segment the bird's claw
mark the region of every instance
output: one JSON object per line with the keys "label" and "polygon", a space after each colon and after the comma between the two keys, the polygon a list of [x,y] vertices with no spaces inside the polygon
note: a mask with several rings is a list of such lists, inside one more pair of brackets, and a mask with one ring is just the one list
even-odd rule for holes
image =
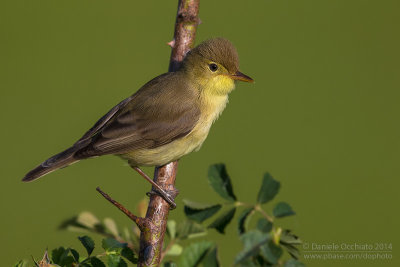
{"label": "bird's claw", "polygon": [[176,204],[174,201],[173,196],[172,198],[171,194],[170,194],[163,190],[164,191],[160,191],[154,188],[153,187],[152,191],[146,193],[146,195],[150,197],[150,196],[155,195],[161,196],[169,205],[171,210],[175,209],[177,205]]}

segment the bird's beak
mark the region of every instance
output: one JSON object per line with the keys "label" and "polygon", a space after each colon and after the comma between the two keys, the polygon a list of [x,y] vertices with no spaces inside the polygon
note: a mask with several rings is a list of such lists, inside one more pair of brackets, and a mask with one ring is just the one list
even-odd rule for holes
{"label": "bird's beak", "polygon": [[235,74],[231,75],[231,77],[232,79],[241,81],[253,83],[255,81],[252,78],[244,74],[239,71],[238,70]]}

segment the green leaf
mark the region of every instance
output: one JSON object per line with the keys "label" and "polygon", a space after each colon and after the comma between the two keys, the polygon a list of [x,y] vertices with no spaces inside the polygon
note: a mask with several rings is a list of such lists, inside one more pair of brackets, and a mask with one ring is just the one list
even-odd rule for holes
{"label": "green leaf", "polygon": [[177,256],[181,255],[181,254],[183,250],[182,246],[181,246],[178,244],[173,244],[169,250],[167,251],[166,255],[173,256]]}
{"label": "green leaf", "polygon": [[304,267],[307,266],[302,263],[294,259],[289,259],[289,260],[285,262],[284,267]]}
{"label": "green leaf", "polygon": [[239,217],[238,220],[238,231],[239,235],[240,235],[246,232],[246,230],[248,223],[249,219],[254,212],[254,208],[252,207],[244,210],[243,211]]}
{"label": "green leaf", "polygon": [[212,247],[214,248],[209,249],[207,253],[202,261],[202,265],[205,267],[220,267],[220,263],[218,257],[217,246]]}
{"label": "green leaf", "polygon": [[126,263],[121,257],[120,262],[118,266],[119,267],[128,267],[127,263]]}
{"label": "green leaf", "polygon": [[178,231],[177,235],[179,239],[183,240],[184,239],[197,237],[206,235],[207,234],[206,230],[203,225],[197,223],[193,221],[187,220],[186,220],[181,223],[180,223],[178,227]]}
{"label": "green leaf", "polygon": [[208,176],[209,182],[212,187],[220,196],[229,201],[232,202],[236,201],[236,197],[233,192],[233,189],[230,178],[226,170],[226,168],[224,164],[214,164],[209,167]]}
{"label": "green leaf", "polygon": [[247,259],[243,261],[238,264],[241,267],[255,267],[264,266],[264,265],[253,263],[255,262],[251,261],[251,259]]}
{"label": "green leaf", "polygon": [[200,241],[202,242],[193,243],[186,247],[183,251],[180,257],[178,266],[181,267],[191,267],[196,266],[200,263],[207,252],[211,247],[214,243],[207,241]]}
{"label": "green leaf", "polygon": [[137,263],[137,259],[134,254],[133,250],[127,246],[123,248],[121,252],[121,255],[125,258],[131,262],[135,264]]}
{"label": "green leaf", "polygon": [[125,261],[121,258],[121,256],[114,254],[107,254],[107,261],[108,267],[127,267],[127,265]]}
{"label": "green leaf", "polygon": [[167,235],[168,235],[170,239],[175,239],[176,235],[176,221],[172,220],[168,220],[167,223]]}
{"label": "green leaf", "polygon": [[70,228],[79,230],[80,231],[87,231],[88,229],[86,226],[82,225],[77,222],[78,216],[74,216],[74,217],[66,219],[67,220],[62,221],[60,225],[59,224],[59,229],[61,230],[65,230],[65,229],[69,230]]}
{"label": "green leaf", "polygon": [[86,236],[81,236],[83,237],[78,237],[78,238],[87,251],[88,255],[89,257],[93,251],[93,250],[95,246],[94,242],[90,237]]}
{"label": "green leaf", "polygon": [[214,228],[219,232],[222,234],[224,234],[226,226],[228,225],[234,216],[236,209],[235,207],[229,210],[221,215],[213,222],[207,227],[210,228]]}
{"label": "green leaf", "polygon": [[75,261],[73,257],[71,256],[67,256],[67,258],[66,256],[60,264],[62,266],[73,266],[73,264]]}
{"label": "green leaf", "polygon": [[259,254],[257,254],[253,259],[253,263],[254,261],[257,265],[258,266],[265,266],[270,267],[275,266],[273,267],[278,266],[280,265],[273,265],[266,260]]}
{"label": "green leaf", "polygon": [[175,263],[171,261],[167,261],[169,262],[165,262],[163,265],[163,267],[177,267],[176,263]]}
{"label": "green leaf", "polygon": [[53,263],[58,264],[61,262],[61,259],[66,250],[64,247],[58,247],[60,248],[53,249],[51,255],[52,255],[51,258]]}
{"label": "green leaf", "polygon": [[121,243],[116,240],[113,238],[107,238],[102,240],[102,246],[106,252],[114,252],[120,255],[123,249],[127,247],[127,243]]}
{"label": "green leaf", "polygon": [[24,267],[25,263],[25,261],[24,260],[20,260],[20,261],[13,265],[13,267]]}
{"label": "green leaf", "polygon": [[80,224],[90,229],[95,229],[96,227],[96,225],[101,224],[99,220],[94,214],[90,212],[84,211],[79,214],[76,221]]}
{"label": "green leaf", "polygon": [[281,235],[280,238],[280,243],[283,244],[299,245],[303,243],[302,242],[299,238],[299,237],[295,235],[289,230],[284,230]]}
{"label": "green leaf", "polygon": [[284,217],[287,216],[294,215],[295,213],[292,209],[290,205],[285,202],[281,202],[277,203],[273,210],[273,215],[278,218]]}
{"label": "green leaf", "polygon": [[281,247],[277,246],[272,240],[268,240],[270,241],[268,242],[262,246],[261,247],[261,255],[269,262],[273,264],[277,264],[279,259],[282,255],[283,251]]}
{"label": "green leaf", "polygon": [[101,267],[105,266],[103,262],[103,265],[93,265],[91,262],[91,258],[92,258],[94,257],[90,257],[80,263],[79,264],[78,266],[81,267],[91,267],[95,266],[96,267],[96,266]]}
{"label": "green leaf", "polygon": [[75,262],[79,263],[79,253],[74,249],[70,249],[72,255],[75,261]]}
{"label": "green leaf", "polygon": [[244,245],[244,247],[242,251],[238,253],[235,259],[235,264],[238,264],[244,262],[251,257],[259,253],[260,249],[261,246],[271,239],[270,235],[257,230],[253,230],[241,235],[240,238]]}
{"label": "green leaf", "polygon": [[266,173],[263,178],[262,184],[258,194],[257,201],[258,203],[262,203],[262,204],[266,203],[271,200],[276,196],[279,191],[280,187],[280,182],[276,181],[269,173]]}
{"label": "green leaf", "polygon": [[272,228],[273,224],[271,222],[264,218],[260,218],[257,223],[257,229],[261,231],[261,232],[268,233],[272,230]]}
{"label": "green leaf", "polygon": [[216,213],[221,209],[222,205],[218,204],[214,205],[210,205],[202,204],[186,200],[183,200],[184,204],[185,204],[184,209],[185,214],[187,217],[200,223],[212,216]]}
{"label": "green leaf", "polygon": [[95,257],[91,257],[90,260],[91,265],[94,267],[106,267],[106,266],[99,258]]}
{"label": "green leaf", "polygon": [[298,248],[293,245],[284,243],[282,243],[282,245],[287,251],[294,259],[298,259],[300,255],[299,256],[299,252]]}
{"label": "green leaf", "polygon": [[68,256],[70,249],[65,249],[64,247],[60,247],[58,248],[53,250],[52,253],[52,259],[53,263],[63,266],[71,264],[74,262],[74,258],[72,256]]}

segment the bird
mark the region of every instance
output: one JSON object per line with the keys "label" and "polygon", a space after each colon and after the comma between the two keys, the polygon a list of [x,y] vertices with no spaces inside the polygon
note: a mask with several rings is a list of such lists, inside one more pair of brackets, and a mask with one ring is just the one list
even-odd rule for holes
{"label": "bird", "polygon": [[51,157],[26,174],[22,181],[29,182],[37,179],[58,169],[66,167],[81,160],[111,154],[116,155],[127,161],[129,165],[156,187],[157,192],[172,206],[176,206],[169,194],[160,187],[141,170],[141,166],[161,166],[177,160],[193,151],[199,150],[208,135],[211,126],[225,108],[228,102],[228,95],[235,89],[235,81],[254,82],[252,78],[239,71],[239,59],[237,51],[233,44],[227,39],[219,37],[205,40],[187,53],[180,67],[177,71],[162,74],[149,81],[132,95],[120,102],[101,118],[77,141],[69,148]]}

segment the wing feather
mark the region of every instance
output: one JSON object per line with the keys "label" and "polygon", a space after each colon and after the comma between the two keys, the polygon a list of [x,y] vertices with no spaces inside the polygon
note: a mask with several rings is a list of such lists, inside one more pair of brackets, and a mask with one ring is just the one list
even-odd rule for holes
{"label": "wing feather", "polygon": [[198,121],[200,114],[200,110],[197,104],[198,93],[195,89],[186,84],[182,84],[175,73],[167,73],[152,80],[131,97],[123,101],[109,112],[92,127],[78,142],[82,142],[87,139],[91,138],[90,143],[76,153],[77,157],[83,158],[108,154],[123,154],[136,149],[148,149],[155,148],[169,143],[190,133]]}

